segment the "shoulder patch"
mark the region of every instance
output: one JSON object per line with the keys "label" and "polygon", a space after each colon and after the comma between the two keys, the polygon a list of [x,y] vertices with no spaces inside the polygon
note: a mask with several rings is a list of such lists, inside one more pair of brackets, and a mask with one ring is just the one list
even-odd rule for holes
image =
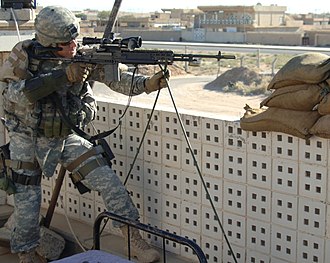
{"label": "shoulder patch", "polygon": [[28,43],[32,43],[32,40],[28,40],[17,43],[12,50],[8,58],[0,69],[0,81],[3,81],[14,80],[14,81],[26,79],[30,77],[31,77],[31,74],[28,70],[28,66],[29,60],[28,55],[25,49],[30,44]]}

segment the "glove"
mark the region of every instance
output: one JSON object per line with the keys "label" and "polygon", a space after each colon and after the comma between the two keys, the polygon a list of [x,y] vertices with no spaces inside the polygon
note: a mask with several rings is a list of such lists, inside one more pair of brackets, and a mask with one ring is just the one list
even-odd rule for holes
{"label": "glove", "polygon": [[150,78],[147,78],[145,82],[145,92],[148,94],[154,91],[167,87],[167,84],[166,79],[169,79],[170,75],[170,71],[168,70],[164,73],[164,75],[162,71],[160,71],[155,74]]}
{"label": "glove", "polygon": [[65,71],[68,79],[70,83],[79,82],[84,82],[87,78],[90,72],[90,68],[84,63],[72,63],[70,64],[69,64]]}

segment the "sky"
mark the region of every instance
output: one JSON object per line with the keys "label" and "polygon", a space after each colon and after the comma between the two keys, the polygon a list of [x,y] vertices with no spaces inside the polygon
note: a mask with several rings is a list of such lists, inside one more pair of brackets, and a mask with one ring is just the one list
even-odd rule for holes
{"label": "sky", "polygon": [[[305,0],[235,0],[168,0],[164,1],[158,0],[122,0],[120,11],[141,12],[146,12],[161,11],[162,8],[197,8],[197,6],[218,5],[246,5],[250,6],[259,3],[265,6],[274,5],[283,6],[287,6],[287,13],[298,13],[302,14],[311,13],[323,13],[330,12],[330,2],[326,0],[315,0],[311,1]],[[109,1],[105,0],[81,0],[77,1],[59,0],[36,0],[38,5],[42,6],[53,5],[61,5],[73,11],[88,9],[107,10],[111,10],[114,0]]]}

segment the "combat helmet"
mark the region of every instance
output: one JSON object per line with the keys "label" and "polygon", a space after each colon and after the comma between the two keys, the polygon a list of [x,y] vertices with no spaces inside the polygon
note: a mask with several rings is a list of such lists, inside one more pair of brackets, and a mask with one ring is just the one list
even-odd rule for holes
{"label": "combat helmet", "polygon": [[40,44],[46,47],[51,46],[56,46],[57,43],[63,43],[68,42],[75,38],[79,35],[79,24],[74,14],[69,10],[63,7],[57,6],[49,6],[42,9],[36,17],[34,24],[36,33],[36,38]]}

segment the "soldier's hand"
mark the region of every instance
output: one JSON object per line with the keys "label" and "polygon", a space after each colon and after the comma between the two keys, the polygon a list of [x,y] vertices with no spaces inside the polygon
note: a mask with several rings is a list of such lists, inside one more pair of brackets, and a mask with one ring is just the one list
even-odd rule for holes
{"label": "soldier's hand", "polygon": [[65,71],[66,71],[67,79],[68,77],[69,82],[75,83],[76,82],[84,82],[87,78],[90,72],[90,68],[84,63],[72,63],[68,65]]}
{"label": "soldier's hand", "polygon": [[168,70],[164,73],[161,71],[160,71],[155,74],[150,78],[147,78],[145,82],[145,92],[148,94],[154,91],[167,87],[167,84],[166,79],[169,79],[170,77],[170,71]]}

